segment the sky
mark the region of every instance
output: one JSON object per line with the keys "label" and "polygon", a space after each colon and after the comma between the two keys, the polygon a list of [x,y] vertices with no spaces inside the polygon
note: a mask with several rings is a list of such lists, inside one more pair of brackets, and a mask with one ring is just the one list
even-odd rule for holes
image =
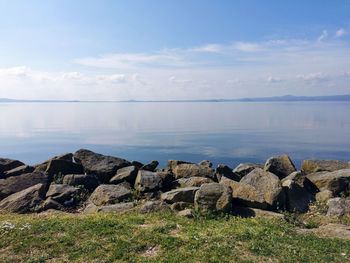
{"label": "sky", "polygon": [[291,1],[269,0],[118,0],[46,0],[0,0],[0,98],[29,99],[88,100],[149,100],[206,99],[278,96],[283,95],[333,95],[350,94],[350,0],[295,0]]}

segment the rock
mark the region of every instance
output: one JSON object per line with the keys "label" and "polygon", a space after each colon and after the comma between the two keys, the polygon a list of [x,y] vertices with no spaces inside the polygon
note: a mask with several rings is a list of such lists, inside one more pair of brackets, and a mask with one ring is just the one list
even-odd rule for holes
{"label": "rock", "polygon": [[177,202],[172,204],[171,203],[170,209],[174,211],[180,211],[188,208],[193,206],[193,203],[181,202]]}
{"label": "rock", "polygon": [[96,153],[85,149],[81,149],[74,153],[74,160],[79,163],[83,165],[87,174],[92,174],[96,175],[99,181],[103,183],[107,183],[116,173],[118,169],[131,165],[131,163],[126,160],[116,157],[108,156]]}
{"label": "rock", "polygon": [[181,178],[175,181],[175,185],[178,187],[200,187],[201,185],[214,182],[212,179],[204,177],[190,177],[186,178]]}
{"label": "rock", "polygon": [[120,183],[124,181],[134,184],[137,175],[138,169],[134,166],[128,166],[117,170],[117,173],[110,181],[111,184],[116,184]]}
{"label": "rock", "polygon": [[131,198],[132,197],[132,193],[130,189],[123,184],[118,184],[120,185],[101,185],[97,187],[90,197],[89,200],[90,201],[97,206],[100,206],[109,204],[113,204],[121,202]]}
{"label": "rock", "polygon": [[315,197],[316,201],[320,203],[325,203],[330,199],[334,197],[332,191],[328,190],[325,190],[318,192]]}
{"label": "rock", "polygon": [[186,217],[189,218],[193,218],[194,216],[193,211],[190,209],[185,209],[183,210],[178,212],[178,216]]}
{"label": "rock", "polygon": [[274,174],[278,176],[281,179],[296,171],[296,170],[295,166],[291,160],[288,155],[283,155],[276,157],[272,157],[267,160],[264,167],[264,170]]}
{"label": "rock", "polygon": [[13,194],[0,201],[0,211],[12,212],[17,213],[24,213],[32,211],[42,202],[45,195],[46,185],[44,184],[37,184],[19,192]]}
{"label": "rock", "polygon": [[164,209],[168,208],[168,205],[163,202],[159,200],[155,200],[151,201],[146,201],[140,208],[140,212],[143,213],[149,213],[163,210]]}
{"label": "rock", "polygon": [[233,172],[232,169],[227,166],[223,164],[219,164],[217,168],[216,169],[216,177],[218,182],[220,182],[221,178],[224,177],[235,181],[239,181],[241,178],[241,176]]}
{"label": "rock", "polygon": [[5,172],[4,171],[3,178],[5,178],[15,176],[16,176],[27,173],[32,173],[34,171],[34,167],[26,165],[21,165],[23,166],[19,166],[13,169],[9,170]]}
{"label": "rock", "polygon": [[196,191],[194,202],[196,211],[197,210],[205,213],[210,212],[230,212],[232,205],[232,193],[230,188],[224,185],[217,183],[211,183],[207,184],[203,184],[197,192]]}
{"label": "rock", "polygon": [[336,160],[304,160],[301,169],[307,174],[314,173],[318,172],[325,171],[331,172],[339,170],[348,169],[350,168],[350,163],[348,162]]}
{"label": "rock", "polygon": [[0,158],[0,178],[2,178],[2,174],[7,171],[11,170],[20,166],[25,165],[25,164],[17,160],[15,160],[4,158]]}
{"label": "rock", "polygon": [[256,168],[263,168],[264,166],[264,165],[252,163],[241,163],[235,168],[233,170],[234,173],[240,176],[240,178],[248,174]]}
{"label": "rock", "polygon": [[133,202],[128,202],[126,203],[121,203],[109,205],[101,206],[97,206],[93,204],[89,204],[84,210],[84,213],[121,213],[130,211],[134,209],[134,205],[135,206]]}
{"label": "rock", "polygon": [[183,163],[176,166],[172,170],[174,174],[176,179],[190,177],[205,177],[213,179],[215,178],[215,170],[212,168],[208,166],[204,165],[194,164]]}
{"label": "rock", "polygon": [[161,178],[157,173],[143,170],[139,170],[135,182],[135,186],[134,188],[138,191],[142,193],[145,192],[153,192],[158,190],[162,188],[162,180]]}
{"label": "rock", "polygon": [[152,162],[141,167],[140,169],[143,170],[154,172],[157,167],[159,164],[159,162],[155,160],[152,161]]}
{"label": "rock", "polygon": [[345,225],[330,223],[332,224],[323,225],[317,228],[309,229],[299,229],[298,228],[297,233],[302,234],[307,234],[311,233],[315,234],[319,236],[331,238],[350,239],[350,227]]}
{"label": "rock", "polygon": [[68,201],[75,198],[80,192],[80,189],[66,184],[51,184],[46,194],[46,198],[49,198],[61,204],[64,204],[65,201]]}
{"label": "rock", "polygon": [[181,188],[166,192],[161,195],[161,200],[166,202],[167,203],[185,202],[190,203],[194,203],[194,198],[195,194],[199,189],[199,187],[189,187],[185,188]]}
{"label": "rock", "polygon": [[167,190],[172,188],[173,187],[175,178],[173,174],[170,170],[163,170],[161,171],[157,171],[157,175],[161,178],[163,187],[163,189],[165,189]]}
{"label": "rock", "polygon": [[302,172],[298,171],[299,172],[294,172],[282,180],[282,186],[285,192],[286,196],[286,207],[288,211],[293,212],[298,212],[303,213],[308,211],[311,202],[315,201],[315,194],[317,191],[316,187]]}
{"label": "rock", "polygon": [[51,209],[56,210],[64,210],[64,207],[58,202],[50,198],[48,198],[41,203],[39,209],[38,207],[38,212],[41,212],[46,211]]}
{"label": "rock", "polygon": [[211,162],[207,160],[204,160],[200,162],[199,165],[202,166],[210,168],[212,167],[212,163]]}
{"label": "rock", "polygon": [[33,171],[38,172],[45,172],[50,161],[53,160],[63,160],[70,161],[70,163],[73,159],[73,154],[71,153],[67,153],[57,156],[54,157],[40,164],[38,164],[34,166],[35,170]]}
{"label": "rock", "polygon": [[67,174],[69,175],[65,175],[63,179],[63,184],[65,184],[73,186],[82,186],[86,189],[90,191],[94,190],[99,184],[97,179],[94,175],[82,174]]}
{"label": "rock", "polygon": [[342,169],[344,170],[339,170],[332,172],[319,172],[306,175],[308,179],[318,187],[321,191],[324,190],[330,190],[333,194],[333,196],[338,196],[342,194],[348,194],[350,190],[350,169]]}
{"label": "rock", "polygon": [[285,197],[280,180],[277,176],[269,172],[265,171],[260,168],[256,168],[251,172],[247,175],[243,177],[239,183],[235,182],[232,182],[231,185],[233,196],[234,201],[238,204],[251,207],[256,208],[267,210],[279,210],[284,208],[285,204]]}
{"label": "rock", "polygon": [[334,216],[338,217],[346,215],[350,215],[350,198],[331,198],[333,199],[329,199],[327,203],[328,207],[327,216]]}
{"label": "rock", "polygon": [[47,168],[45,172],[51,176],[57,175],[76,174],[82,174],[84,173],[84,169],[82,165],[80,164],[75,163],[71,161],[63,160],[59,160],[55,159],[53,160],[52,160],[48,163]]}
{"label": "rock", "polygon": [[46,174],[37,172],[32,172],[34,173],[28,173],[13,177],[9,177],[5,179],[0,179],[0,200],[3,199],[8,196],[21,191],[34,185],[41,184],[45,185],[45,186],[49,184],[51,179]]}
{"label": "rock", "polygon": [[174,170],[177,165],[184,164],[192,164],[192,163],[184,161],[176,160],[168,160],[168,167],[170,170]]}
{"label": "rock", "polygon": [[270,211],[253,208],[245,207],[234,206],[233,209],[233,215],[238,216],[245,218],[255,217],[262,218],[285,219],[283,214]]}
{"label": "rock", "polygon": [[143,165],[144,167],[144,164],[140,162],[136,161],[132,161],[131,164],[131,165],[137,167],[135,168],[140,169]]}

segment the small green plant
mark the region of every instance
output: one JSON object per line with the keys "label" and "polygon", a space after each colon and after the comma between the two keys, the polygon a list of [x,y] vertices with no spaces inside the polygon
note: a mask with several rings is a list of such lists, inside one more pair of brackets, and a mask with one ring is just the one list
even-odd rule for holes
{"label": "small green plant", "polygon": [[54,174],[53,178],[53,182],[56,184],[62,184],[63,182],[64,175],[60,172],[58,174]]}

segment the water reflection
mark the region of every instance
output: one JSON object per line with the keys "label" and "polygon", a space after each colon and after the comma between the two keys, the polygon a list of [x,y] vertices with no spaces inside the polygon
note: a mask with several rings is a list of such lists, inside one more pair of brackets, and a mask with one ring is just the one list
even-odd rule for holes
{"label": "water reflection", "polygon": [[297,163],[304,158],[350,159],[350,103],[328,102],[298,102],[294,103],[40,103],[0,103],[0,156],[6,156],[23,160],[29,163],[39,162],[53,155],[86,147],[103,153],[117,155],[132,160],[148,161],[152,159],[159,159],[163,165],[167,159],[175,158],[196,161],[210,158],[215,164],[223,162],[233,166],[242,161],[257,161],[261,162],[271,155],[288,152]]}

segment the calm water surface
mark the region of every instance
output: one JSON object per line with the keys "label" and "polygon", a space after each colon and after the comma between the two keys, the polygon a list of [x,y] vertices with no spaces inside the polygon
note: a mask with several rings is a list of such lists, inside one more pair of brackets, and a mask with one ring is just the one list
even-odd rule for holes
{"label": "calm water surface", "polygon": [[101,153],[119,156],[131,160],[146,162],[157,158],[163,166],[168,159],[182,159],[197,162],[207,158],[215,164],[222,163],[234,166],[240,162],[263,162],[270,156],[283,153],[288,153],[299,167],[301,159],[312,158],[350,160],[350,102],[310,102],[234,103],[0,103],[0,156],[19,159],[31,164],[37,163],[57,154],[74,151],[80,148],[87,148]]}

